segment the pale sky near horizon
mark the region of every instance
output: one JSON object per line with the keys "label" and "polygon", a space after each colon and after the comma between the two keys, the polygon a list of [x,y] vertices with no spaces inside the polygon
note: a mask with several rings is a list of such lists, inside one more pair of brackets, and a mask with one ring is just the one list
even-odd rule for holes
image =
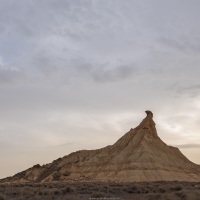
{"label": "pale sky near horizon", "polygon": [[169,145],[176,146],[193,162],[200,164],[200,28],[199,24],[200,14],[200,0],[66,0],[0,0],[0,159],[1,163],[0,172],[0,178],[13,175],[38,163],[45,164],[79,149],[96,149],[113,143],[128,131],[138,125],[145,116],[144,111],[148,109],[153,112],[159,135],[163,141]]}

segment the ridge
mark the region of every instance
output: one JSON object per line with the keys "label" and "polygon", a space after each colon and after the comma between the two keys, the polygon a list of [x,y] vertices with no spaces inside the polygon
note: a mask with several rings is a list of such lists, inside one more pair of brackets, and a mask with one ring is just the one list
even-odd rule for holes
{"label": "ridge", "polygon": [[134,130],[139,131],[137,130],[143,129],[147,129],[152,136],[156,138],[157,137],[158,137],[157,131],[156,129],[156,125],[153,119],[153,113],[151,111],[147,110],[145,111],[147,115],[146,118],[145,117],[142,121]]}
{"label": "ridge", "polygon": [[162,141],[157,134],[156,125],[153,119],[153,113],[146,109],[146,116],[140,124],[126,133],[116,142],[112,145],[100,149],[92,150],[83,150],[77,151],[56,160],[51,163],[42,166],[36,165],[13,176],[0,180],[0,182],[14,183],[15,182],[57,182],[55,181],[64,182],[97,182],[101,181],[106,182],[110,181],[119,182],[132,182],[155,181],[181,181],[200,182],[200,166],[190,161],[183,155],[179,149],[171,146],[169,146]]}

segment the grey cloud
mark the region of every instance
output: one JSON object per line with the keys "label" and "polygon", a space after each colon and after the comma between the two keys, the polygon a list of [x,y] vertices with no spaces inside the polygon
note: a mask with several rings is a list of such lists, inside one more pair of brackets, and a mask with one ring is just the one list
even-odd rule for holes
{"label": "grey cloud", "polygon": [[171,87],[168,87],[176,92],[176,96],[179,97],[185,95],[188,97],[193,98],[198,96],[199,94],[200,88],[200,84],[188,84],[188,86],[186,86],[178,84],[176,84],[172,85]]}
{"label": "grey cloud", "polygon": [[122,81],[126,79],[128,79],[132,77],[138,73],[136,68],[128,66],[119,66],[112,69],[106,69],[102,68],[102,70],[100,67],[94,70],[92,70],[91,74],[95,81],[100,82],[111,82]]}
{"label": "grey cloud", "polygon": [[200,148],[200,144],[183,144],[179,145],[173,145],[179,148]]}
{"label": "grey cloud", "polygon": [[84,1],[80,0],[76,1],[64,1],[62,0],[58,2],[54,0],[44,1],[41,2],[37,1],[26,1],[22,0],[17,2],[12,0],[1,3],[1,7],[0,18],[1,30],[4,30],[4,33],[11,35],[15,33],[15,34],[30,38],[36,38],[45,37],[51,35],[56,35],[67,36],[68,34],[72,36],[77,35],[84,35],[84,31],[86,27],[84,28],[85,21],[93,21],[95,18],[93,13],[91,9],[92,1]]}
{"label": "grey cloud", "polygon": [[197,93],[200,89],[200,84],[195,84],[197,85],[191,85],[183,87],[185,86],[179,86],[178,91],[178,92],[182,93],[181,92],[185,93],[183,92],[189,92],[187,91],[193,92],[197,91]]}
{"label": "grey cloud", "polygon": [[110,62],[102,63],[103,64],[92,63],[86,62],[86,63],[82,65],[78,65],[74,66],[76,70],[80,73],[80,72],[86,75],[88,75],[96,82],[106,83],[109,82],[117,82],[132,78],[140,75],[140,70],[134,65],[136,64],[124,64],[119,61],[114,63]]}
{"label": "grey cloud", "polygon": [[185,37],[181,38],[181,37],[174,38],[170,37],[169,38],[165,37],[161,37],[163,38],[159,38],[158,41],[159,43],[165,45],[163,46],[167,47],[178,50],[178,51],[188,53],[199,53],[200,51],[200,45],[199,40],[200,38],[196,38],[188,37],[190,38]]}
{"label": "grey cloud", "polygon": [[12,69],[8,69],[4,68],[5,69],[0,69],[0,86],[8,85],[12,85],[17,83],[24,79],[25,75],[21,70]]}
{"label": "grey cloud", "polygon": [[200,84],[195,84],[197,85],[192,85],[184,87],[180,87],[180,90],[184,91],[193,90],[199,90],[200,88]]}
{"label": "grey cloud", "polygon": [[184,44],[177,40],[170,38],[159,38],[158,42],[159,40],[159,42],[172,48],[175,48],[181,50],[181,51],[185,49],[185,47],[186,47],[188,46]]}

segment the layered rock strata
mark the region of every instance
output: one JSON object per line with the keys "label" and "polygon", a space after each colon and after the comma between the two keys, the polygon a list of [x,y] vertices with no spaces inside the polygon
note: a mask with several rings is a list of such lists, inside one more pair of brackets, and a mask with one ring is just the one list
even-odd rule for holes
{"label": "layered rock strata", "polygon": [[153,113],[150,111],[146,111],[147,115],[137,127],[129,131],[114,144],[97,150],[83,150],[72,153],[56,160],[49,164],[41,166],[40,165],[36,165],[11,177],[1,180],[1,182],[46,182],[59,181],[66,182],[83,181],[96,182],[101,181],[105,182],[109,181],[120,182],[132,182],[155,181],[181,181],[200,182],[200,166],[195,164],[190,161],[181,153],[179,149],[165,144],[159,137],[153,119]]}

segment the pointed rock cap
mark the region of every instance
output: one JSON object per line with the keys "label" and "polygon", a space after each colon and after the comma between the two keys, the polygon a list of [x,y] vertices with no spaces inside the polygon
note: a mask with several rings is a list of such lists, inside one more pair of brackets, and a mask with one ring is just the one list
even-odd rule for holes
{"label": "pointed rock cap", "polygon": [[147,116],[149,115],[153,117],[153,113],[149,110],[144,111],[146,112]]}
{"label": "pointed rock cap", "polygon": [[155,137],[158,137],[157,132],[155,125],[156,125],[154,121],[153,120],[153,113],[149,110],[147,110],[145,111],[147,115],[139,125],[140,126],[136,127],[137,130],[144,129],[145,129],[149,130],[150,134]]}

